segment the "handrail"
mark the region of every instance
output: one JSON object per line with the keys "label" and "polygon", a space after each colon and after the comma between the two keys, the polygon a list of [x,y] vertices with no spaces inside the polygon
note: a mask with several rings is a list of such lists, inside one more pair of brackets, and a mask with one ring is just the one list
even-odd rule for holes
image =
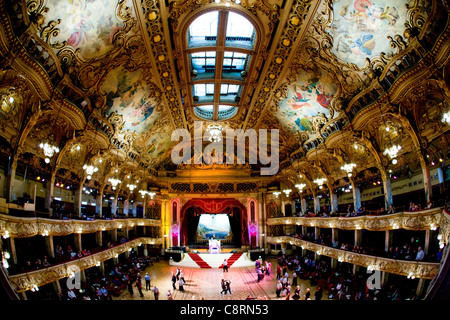
{"label": "handrail", "polygon": [[91,233],[99,231],[112,230],[125,227],[144,226],[161,226],[161,219],[134,218],[113,220],[78,220],[72,219],[64,220],[36,217],[17,217],[8,215],[0,214],[0,234],[4,235],[7,230],[10,236],[18,238],[24,238],[39,235],[59,236],[68,235],[74,233]]}
{"label": "handrail", "polygon": [[312,227],[331,228],[337,228],[347,230],[355,230],[364,229],[372,231],[380,231],[400,229],[415,230],[425,230],[439,227],[444,210],[443,207],[411,212],[407,211],[379,216],[369,216],[343,217],[285,217],[267,218],[267,225],[300,225]]}
{"label": "handrail", "polygon": [[278,237],[268,237],[266,242],[275,244],[288,243],[316,253],[322,255],[336,259],[341,262],[345,262],[356,265],[362,266],[367,268],[370,267],[374,270],[384,271],[390,273],[406,276],[413,276],[417,278],[430,279],[435,277],[439,268],[439,263],[434,263],[417,261],[399,260],[387,258],[356,253],[323,245],[288,236],[280,236]]}
{"label": "handrail", "polygon": [[74,275],[73,274],[92,267],[97,266],[102,262],[116,257],[120,254],[128,251],[135,247],[145,244],[149,244],[153,245],[162,244],[162,238],[156,238],[140,237],[127,242],[84,257],[67,262],[30,272],[9,276],[9,281],[15,288],[16,292],[21,292],[30,290],[35,286],[41,286],[58,280],[64,278],[68,278]]}

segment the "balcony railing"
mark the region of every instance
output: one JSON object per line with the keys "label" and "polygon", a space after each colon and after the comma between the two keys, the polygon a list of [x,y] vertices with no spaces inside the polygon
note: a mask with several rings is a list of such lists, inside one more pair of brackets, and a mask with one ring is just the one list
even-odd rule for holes
{"label": "balcony railing", "polygon": [[35,286],[39,287],[51,283],[60,279],[72,277],[76,273],[89,268],[97,266],[102,262],[116,257],[120,254],[127,252],[134,248],[144,244],[157,245],[162,244],[163,240],[162,238],[153,238],[141,237],[91,255],[71,261],[35,271],[14,275],[8,277],[10,282],[14,287],[17,293],[30,290]]}
{"label": "balcony railing", "polygon": [[61,220],[57,219],[18,217],[8,215],[0,214],[0,233],[3,237],[8,230],[9,236],[16,238],[23,238],[32,237],[37,235],[50,236],[63,236],[75,233],[80,233],[82,234],[124,228],[131,228],[135,226],[156,227],[161,226],[161,220],[153,219],[133,218],[113,220]]}

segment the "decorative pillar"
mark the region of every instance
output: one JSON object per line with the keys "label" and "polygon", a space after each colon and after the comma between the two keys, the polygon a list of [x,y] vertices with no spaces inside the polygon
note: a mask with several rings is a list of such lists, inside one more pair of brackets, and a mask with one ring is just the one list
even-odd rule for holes
{"label": "decorative pillar", "polygon": [[328,190],[330,190],[331,208],[331,212],[337,213],[338,211],[338,198],[337,194],[334,190],[330,189]]}
{"label": "decorative pillar", "polygon": [[260,210],[258,210],[258,215],[260,223],[261,228],[260,237],[260,243],[264,249],[267,255],[268,251],[266,240],[267,234],[266,215],[267,209],[266,205],[267,189],[263,188],[260,188],[261,193],[260,194]]}
{"label": "decorative pillar", "polygon": [[385,252],[388,252],[390,247],[392,247],[393,239],[393,230],[386,230],[385,233]]}
{"label": "decorative pillar", "polygon": [[14,184],[17,167],[18,161],[19,156],[21,152],[20,151],[16,151],[12,156],[12,160],[11,158],[10,161],[9,171],[6,178],[6,198],[8,202],[10,202],[14,201],[15,196],[14,191]]}
{"label": "decorative pillar", "polygon": [[354,246],[360,246],[362,241],[362,230],[357,230],[359,229],[355,230],[354,237],[355,238],[354,241]]}
{"label": "decorative pillar", "polygon": [[45,236],[45,241],[47,253],[50,258],[55,258],[55,252],[54,247],[53,236],[51,235],[49,236]]}
{"label": "decorative pillar", "polygon": [[83,184],[79,184],[76,189],[74,193],[74,206],[75,214],[76,216],[81,217],[82,213],[82,200],[83,188]]}
{"label": "decorative pillar", "polygon": [[[118,234],[117,229],[114,229],[110,231],[110,233],[112,241],[117,243],[118,239]],[[126,236],[128,239],[128,234]],[[127,229],[128,231],[128,228]]]}
{"label": "decorative pillar", "polygon": [[320,227],[315,227],[315,240],[319,239],[320,235]]}
{"label": "decorative pillar", "polygon": [[425,255],[428,254],[430,246],[430,245],[432,238],[432,234],[433,234],[432,230],[426,230],[425,235],[425,241],[423,249]]}
{"label": "decorative pillar", "polygon": [[432,194],[432,189],[430,171],[428,165],[427,167],[426,159],[420,152],[419,154],[419,158],[422,170],[423,176],[423,182],[425,194],[425,199],[426,201],[431,200]]}
{"label": "decorative pillar", "polygon": [[388,210],[391,205],[393,205],[392,195],[392,191],[390,178],[389,173],[388,175],[383,167],[383,170],[379,170],[381,171],[381,177],[383,182],[383,186],[385,201],[385,209]]}
{"label": "decorative pillar", "polygon": [[353,201],[355,212],[360,208],[361,208],[361,194],[360,189],[356,184],[354,180],[350,180],[352,188],[353,196]]}
{"label": "decorative pillar", "polygon": [[112,199],[111,204],[111,215],[114,216],[117,214],[118,194],[118,190],[114,195],[114,199]]}
{"label": "decorative pillar", "polygon": [[416,293],[417,297],[421,297],[423,292],[425,288],[425,279],[421,278],[420,277],[416,291]]}
{"label": "decorative pillar", "polygon": [[137,202],[135,201],[133,201],[132,206],[132,214],[135,218],[137,215]]}
{"label": "decorative pillar", "polygon": [[334,242],[338,241],[338,237],[339,229],[337,228],[332,228],[332,241]]}
{"label": "decorative pillar", "polygon": [[96,245],[100,247],[104,246],[103,245],[103,240],[102,242],[103,238],[102,235],[103,235],[101,230],[100,230],[96,232]]}
{"label": "decorative pillar", "polygon": [[307,235],[307,226],[303,225],[301,226],[302,230],[302,235],[305,236]]}
{"label": "decorative pillar", "polygon": [[307,205],[306,198],[302,197],[301,202],[301,210],[304,215],[306,212]]}
{"label": "decorative pillar", "polygon": [[320,211],[320,199],[318,195],[317,195],[315,196],[314,197],[314,213],[316,213]]}
{"label": "decorative pillar", "polygon": [[18,260],[17,253],[15,245],[15,241],[13,237],[9,237],[9,248],[11,252],[10,252],[12,259],[13,263],[16,265],[18,264]]}
{"label": "decorative pillar", "polygon": [[438,167],[437,169],[439,185],[439,192],[441,196],[445,194],[444,174],[442,167]]}
{"label": "decorative pillar", "polygon": [[52,171],[50,177],[46,182],[45,195],[45,208],[49,210],[49,214],[52,215],[52,206],[53,198],[54,186],[56,178],[56,173],[57,169],[56,167],[52,169]]}
{"label": "decorative pillar", "polygon": [[124,200],[123,214],[127,216],[128,216],[129,210],[129,200],[128,198]]}
{"label": "decorative pillar", "polygon": [[101,193],[102,194],[97,194],[95,198],[96,204],[96,215],[101,217],[102,215],[102,206],[103,194]]}
{"label": "decorative pillar", "polygon": [[73,234],[74,238],[74,242],[75,250],[78,252],[82,250],[82,234],[80,233],[75,233]]}

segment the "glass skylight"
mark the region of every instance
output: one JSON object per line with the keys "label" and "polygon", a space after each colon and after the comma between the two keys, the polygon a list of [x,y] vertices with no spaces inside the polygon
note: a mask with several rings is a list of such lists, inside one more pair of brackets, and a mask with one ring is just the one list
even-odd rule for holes
{"label": "glass skylight", "polygon": [[253,26],[247,19],[240,15],[233,12],[229,12],[227,24],[226,36],[226,40],[225,45],[229,46],[242,47],[246,47],[253,48],[255,37],[255,31]]}
{"label": "glass skylight", "polygon": [[219,15],[218,11],[206,13],[197,18],[189,27],[188,34],[188,39],[189,47],[198,46],[215,46],[217,42],[218,23]]}
{"label": "glass skylight", "polygon": [[200,75],[207,74],[214,74],[216,62],[216,52],[212,51],[207,51],[209,52],[202,52],[192,53],[191,56],[191,66],[192,70],[197,72],[197,75],[202,76]]}

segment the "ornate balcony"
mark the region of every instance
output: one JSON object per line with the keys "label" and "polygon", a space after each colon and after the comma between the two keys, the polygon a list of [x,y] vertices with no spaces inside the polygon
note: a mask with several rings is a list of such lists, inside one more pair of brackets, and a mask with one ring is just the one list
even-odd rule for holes
{"label": "ornate balcony", "polygon": [[68,262],[52,266],[51,267],[30,272],[11,276],[9,278],[10,283],[14,286],[17,292],[21,292],[30,290],[35,286],[39,287],[53,282],[63,278],[68,278],[77,272],[93,267],[97,266],[102,262],[117,257],[117,256],[143,244],[158,245],[162,244],[163,240],[162,238],[153,238],[141,237],[100,252],[78,259]]}

